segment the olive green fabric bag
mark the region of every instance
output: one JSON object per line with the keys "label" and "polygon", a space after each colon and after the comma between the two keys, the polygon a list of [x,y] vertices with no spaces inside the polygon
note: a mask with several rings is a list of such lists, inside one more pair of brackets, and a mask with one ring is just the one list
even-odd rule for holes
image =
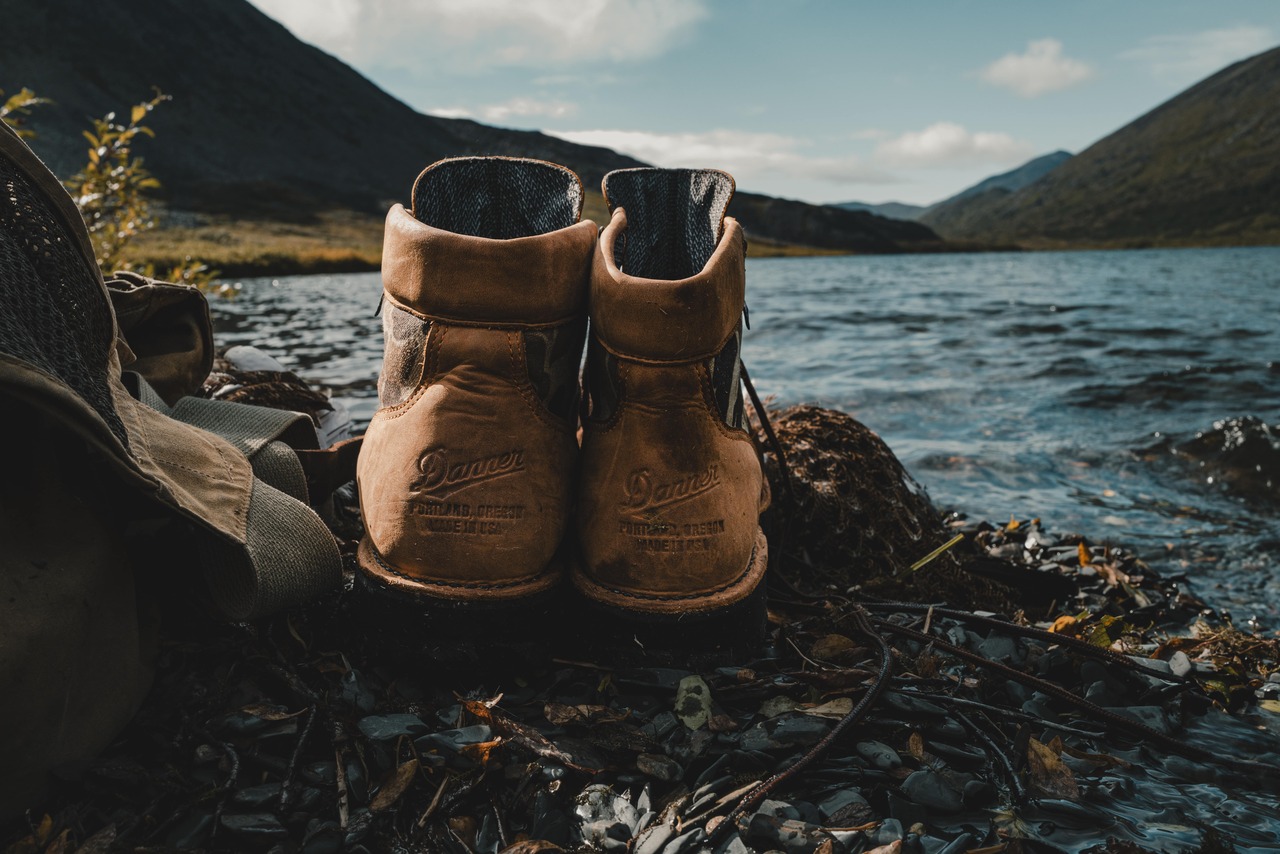
{"label": "olive green fabric bag", "polygon": [[[60,183],[9,128],[0,123],[0,450],[6,475],[0,479],[0,757],[0,821],[32,806],[59,765],[88,758],[107,744],[130,719],[149,686],[156,641],[152,593],[142,565],[162,565],[193,611],[213,611],[230,620],[249,620],[311,599],[340,582],[342,566],[335,542],[307,501],[307,482],[294,447],[314,448],[315,438],[305,415],[190,398],[208,372],[213,350],[207,305],[198,291],[128,275],[112,281],[110,291],[98,270],[84,223]],[[176,525],[182,536],[153,534]]]}

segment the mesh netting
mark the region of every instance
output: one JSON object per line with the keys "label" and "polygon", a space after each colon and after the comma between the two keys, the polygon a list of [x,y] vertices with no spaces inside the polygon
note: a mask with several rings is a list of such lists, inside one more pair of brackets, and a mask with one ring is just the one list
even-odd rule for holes
{"label": "mesh netting", "polygon": [[627,215],[627,231],[615,244],[615,262],[621,271],[636,277],[671,280],[686,278],[700,272],[714,252],[721,235],[725,213],[734,191],[734,182],[727,173],[711,170],[639,168],[611,172],[605,177],[604,190],[611,210],[622,206]]}
{"label": "mesh netting", "polygon": [[383,320],[385,347],[383,367],[378,380],[379,401],[382,407],[396,406],[408,400],[423,379],[423,361],[431,328],[431,324],[389,303],[383,305]]}
{"label": "mesh netting", "polygon": [[0,353],[28,363],[58,377],[101,416],[118,439],[128,448],[126,431],[114,408],[107,380],[108,353],[115,340],[112,319],[107,299],[72,239],[43,196],[8,159],[0,156],[0,261]]}
{"label": "mesh netting", "polygon": [[583,201],[582,186],[575,173],[563,167],[537,160],[489,157],[466,157],[441,161],[421,173],[413,189],[413,213],[418,220],[434,227],[458,234],[494,239],[510,239],[544,234],[574,225],[579,219]]}

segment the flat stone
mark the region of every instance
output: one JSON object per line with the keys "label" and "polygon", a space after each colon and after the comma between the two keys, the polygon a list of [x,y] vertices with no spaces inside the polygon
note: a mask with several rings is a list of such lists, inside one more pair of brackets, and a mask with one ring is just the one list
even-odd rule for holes
{"label": "flat stone", "polygon": [[642,753],[637,756],[636,764],[638,769],[646,775],[665,782],[673,782],[681,778],[683,772],[679,764],[668,757],[658,754],[646,754]]}
{"label": "flat stone", "polygon": [[231,834],[246,839],[270,839],[288,837],[288,831],[272,813],[248,813],[246,814],[224,814],[221,818],[221,824]]}
{"label": "flat stone", "polygon": [[912,800],[921,805],[949,813],[958,812],[963,806],[961,793],[939,774],[929,770],[921,770],[913,773],[903,781],[901,788]]}
{"label": "flat stone", "polygon": [[830,732],[832,725],[824,719],[805,715],[799,715],[783,719],[774,728],[771,736],[774,741],[782,744],[796,746],[810,746],[817,743]]}
{"label": "flat stone", "polygon": [[829,796],[817,805],[818,809],[824,820],[828,821],[840,811],[850,806],[865,807],[869,809],[869,805],[865,798],[857,789],[843,789]]}
{"label": "flat stone", "polygon": [[1170,658],[1168,662],[1171,671],[1175,676],[1186,678],[1195,672],[1195,665],[1183,651],[1176,651]]}
{"label": "flat stone", "polygon": [[364,717],[358,723],[358,727],[363,735],[367,738],[374,741],[382,741],[394,739],[406,735],[420,735],[428,731],[429,727],[417,715],[405,714],[391,714],[385,715]]}
{"label": "flat stone", "polygon": [[980,644],[977,651],[986,658],[995,661],[1005,663],[1017,660],[1018,656],[1017,644],[1014,639],[1004,635],[993,633]]}
{"label": "flat stone", "polygon": [[902,766],[902,761],[898,753],[889,746],[877,741],[858,742],[855,749],[859,756],[871,763],[875,767],[882,770],[891,770]]}
{"label": "flat stone", "polygon": [[1117,706],[1110,709],[1110,710],[1140,723],[1165,735],[1171,734],[1174,729],[1168,717],[1160,706]]}
{"label": "flat stone", "polygon": [[771,738],[768,732],[762,724],[757,724],[743,733],[739,739],[739,744],[743,750],[756,751],[764,751],[782,746]]}
{"label": "flat stone", "polygon": [[243,788],[235,791],[231,798],[231,802],[239,807],[260,808],[272,801],[279,799],[281,792],[281,785],[277,782]]}

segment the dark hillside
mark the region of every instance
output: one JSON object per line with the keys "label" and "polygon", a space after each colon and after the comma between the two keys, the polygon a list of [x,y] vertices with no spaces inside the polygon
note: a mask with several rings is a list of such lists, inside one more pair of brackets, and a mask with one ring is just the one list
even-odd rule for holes
{"label": "dark hillside", "polygon": [[[83,163],[85,143],[81,133],[91,117],[147,99],[155,85],[174,97],[147,119],[158,138],[138,145],[150,169],[162,181],[169,209],[274,221],[304,220],[319,210],[350,210],[379,215],[392,200],[407,200],[411,183],[423,166],[441,157],[477,153],[529,156],[563,163],[581,174],[588,190],[596,190],[605,171],[644,164],[612,150],[575,144],[540,133],[493,128],[475,122],[424,116],[382,90],[335,57],[303,42],[244,0],[43,0],[6,3],[5,25],[0,29],[0,86],[12,94],[24,85],[56,103],[38,108],[30,123],[39,135],[33,146],[64,177]],[[902,231],[869,214],[832,216],[819,206],[744,196],[733,207],[761,239],[846,251],[905,251],[918,239],[936,243],[936,235],[915,225]]]}
{"label": "dark hillside", "polygon": [[1017,243],[1029,246],[1134,246],[1280,243],[1280,47],[1229,66],[1100,141],[1020,191],[994,190],[930,211],[922,220],[949,239]]}

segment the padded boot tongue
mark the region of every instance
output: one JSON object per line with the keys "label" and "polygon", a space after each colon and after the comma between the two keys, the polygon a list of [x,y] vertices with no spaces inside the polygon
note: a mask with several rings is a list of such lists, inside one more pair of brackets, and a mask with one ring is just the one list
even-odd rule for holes
{"label": "padded boot tongue", "polygon": [[433,227],[458,234],[495,239],[509,239],[540,235],[568,227],[579,221],[583,203],[583,189],[577,174],[566,168],[539,160],[496,157],[463,157],[443,160],[427,168],[417,179],[412,192],[413,213],[418,220]]}
{"label": "padded boot tongue", "polygon": [[629,275],[642,278],[673,280],[688,278],[701,271],[714,252],[723,231],[724,216],[735,189],[733,178],[725,172],[714,170],[639,168],[610,172],[604,179],[603,190],[611,212],[618,207],[625,209],[627,225],[625,239],[615,244],[615,265]]}

